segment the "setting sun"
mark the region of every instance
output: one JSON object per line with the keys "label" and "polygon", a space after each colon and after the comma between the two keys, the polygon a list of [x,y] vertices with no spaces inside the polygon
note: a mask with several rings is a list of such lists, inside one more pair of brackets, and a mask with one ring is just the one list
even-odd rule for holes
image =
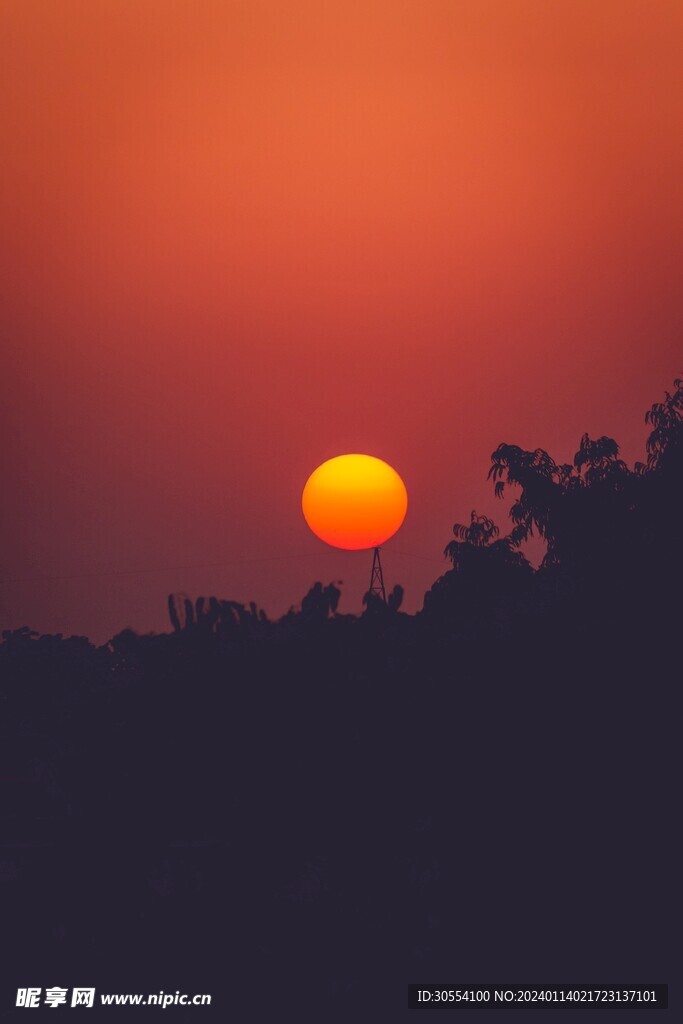
{"label": "setting sun", "polygon": [[346,454],[326,461],[313,472],[305,485],[302,497],[302,508],[307,524],[320,539],[333,546],[349,550],[367,549],[380,545],[396,533],[405,518],[407,507],[407,491],[401,478],[393,468],[378,458],[361,454]]}

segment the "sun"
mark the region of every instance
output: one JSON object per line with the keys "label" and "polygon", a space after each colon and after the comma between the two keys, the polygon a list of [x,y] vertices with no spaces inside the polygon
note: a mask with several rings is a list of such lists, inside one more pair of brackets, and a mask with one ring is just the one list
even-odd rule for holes
{"label": "sun", "polygon": [[362,454],[347,454],[335,457],[323,463],[310,475],[303,490],[302,501],[303,516],[313,533],[327,544],[349,550],[361,550],[379,546],[395,534],[403,522],[407,509],[407,490],[399,474],[387,463],[375,457]]}

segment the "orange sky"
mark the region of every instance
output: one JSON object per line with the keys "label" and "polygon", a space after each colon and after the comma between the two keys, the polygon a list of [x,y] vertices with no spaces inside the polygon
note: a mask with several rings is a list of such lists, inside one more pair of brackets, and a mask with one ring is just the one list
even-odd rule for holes
{"label": "orange sky", "polygon": [[384,551],[387,585],[403,582],[409,611],[444,566],[441,556],[454,520],[466,520],[472,507],[507,522],[486,478],[490,453],[500,441],[546,447],[561,460],[571,459],[583,431],[616,436],[629,460],[642,456],[644,411],[681,370],[683,7],[678,0],[381,0],[277,0],[1,0],[2,238],[1,256],[3,477],[0,626],[87,633],[100,641],[124,626],[166,629],[165,596],[171,590],[257,601],[279,615],[318,578],[345,580],[341,609],[356,610],[370,571],[367,553],[334,553],[314,538],[301,515],[301,488],[317,464],[344,451],[368,451],[395,466],[409,488],[409,518]]}

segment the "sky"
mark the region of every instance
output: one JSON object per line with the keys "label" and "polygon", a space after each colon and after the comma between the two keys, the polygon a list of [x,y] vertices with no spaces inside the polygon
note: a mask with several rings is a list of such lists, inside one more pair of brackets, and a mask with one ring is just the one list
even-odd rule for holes
{"label": "sky", "polygon": [[486,479],[491,453],[501,441],[545,449],[570,462],[583,432],[616,437],[628,462],[644,457],[644,413],[682,371],[683,4],[674,0],[202,0],[0,0],[0,229],[2,489],[0,532],[0,627],[82,634],[102,643],[121,629],[167,630],[166,596],[171,592],[255,601],[274,617],[299,602],[313,581],[344,580],[340,610],[357,612],[370,579],[371,552],[337,552],[313,536],[302,517],[301,492],[310,473],[325,459],[353,451],[389,461],[406,483],[409,502],[405,525],[382,550],[386,583],[405,586],[404,611],[421,608],[424,592],[447,567],[442,550],[473,509],[493,516],[505,532],[507,507]]}

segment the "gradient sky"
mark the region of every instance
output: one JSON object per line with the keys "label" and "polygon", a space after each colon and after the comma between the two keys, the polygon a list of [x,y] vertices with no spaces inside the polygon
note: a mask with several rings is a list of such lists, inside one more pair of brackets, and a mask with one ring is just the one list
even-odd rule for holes
{"label": "gradient sky", "polygon": [[101,642],[123,627],[167,629],[166,595],[172,591],[256,601],[275,616],[298,602],[314,580],[345,580],[340,610],[359,610],[372,557],[324,548],[303,521],[299,497],[308,475],[323,460],[345,452],[366,451],[395,465],[409,489],[409,513],[401,532],[384,548],[386,582],[405,585],[407,611],[420,607],[424,591],[445,567],[441,550],[473,507],[508,523],[486,477],[491,451],[502,441],[546,449],[570,461],[583,431],[617,437],[629,462],[643,455],[645,411],[681,371],[683,7],[679,0],[309,0],[0,0],[3,243],[0,258],[3,431],[0,626],[86,634]]}

